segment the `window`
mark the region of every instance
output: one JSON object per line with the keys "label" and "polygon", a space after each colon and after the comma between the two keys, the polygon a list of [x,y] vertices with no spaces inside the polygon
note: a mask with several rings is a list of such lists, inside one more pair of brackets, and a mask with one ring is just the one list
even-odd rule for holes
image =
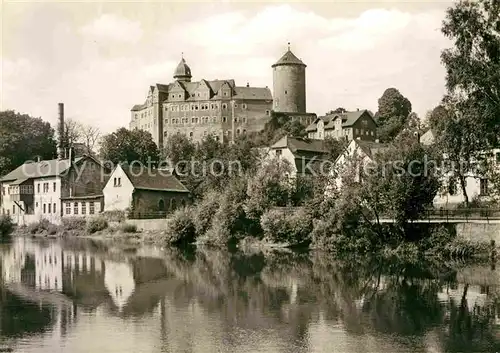
{"label": "window", "polygon": [[165,124],[169,124],[169,119],[167,118],[164,119]]}
{"label": "window", "polygon": [[203,134],[205,136],[207,136],[207,131],[204,131]]}
{"label": "window", "polygon": [[371,136],[374,136],[374,132],[372,130],[371,132]]}
{"label": "window", "polygon": [[225,103],[222,104],[222,109],[227,109],[227,104]]}
{"label": "window", "polygon": [[37,208],[39,207],[39,203],[37,201],[35,204],[36,209]]}
{"label": "window", "polygon": [[246,134],[246,129],[243,129],[242,132],[244,134]]}
{"label": "window", "polygon": [[48,207],[48,212],[50,215],[51,211],[51,205],[49,202]]}
{"label": "window", "polygon": [[223,116],[222,119],[222,120],[225,124],[227,121],[227,117]]}
{"label": "window", "polygon": [[285,90],[284,93],[287,94],[287,90]]}
{"label": "window", "polygon": [[53,192],[56,192],[56,184],[54,181],[53,186]]}
{"label": "window", "polygon": [[281,149],[277,149],[276,152],[276,156],[279,157],[282,155],[282,150]]}
{"label": "window", "polygon": [[193,136],[193,132],[190,132],[189,135],[190,138],[194,137]]}
{"label": "window", "polygon": [[500,152],[497,152],[496,155],[496,162],[499,163],[500,163]]}
{"label": "window", "polygon": [[89,214],[92,215],[95,213],[95,206],[94,202],[90,202],[89,207]]}
{"label": "window", "polygon": [[165,203],[163,199],[160,199],[158,205],[158,210],[161,212],[165,211]]}
{"label": "window", "polygon": [[217,123],[217,118],[215,115],[212,119],[213,124],[214,123]]}
{"label": "window", "polygon": [[66,213],[67,215],[71,214],[71,205],[68,201],[66,204]]}
{"label": "window", "polygon": [[11,213],[15,214],[15,205],[13,205],[13,212]]}
{"label": "window", "polygon": [[359,134],[359,129],[356,128],[355,131],[356,134]]}
{"label": "window", "polygon": [[234,103],[234,108],[237,108],[238,106],[238,104],[236,103]]}
{"label": "window", "polygon": [[46,204],[43,204],[43,212],[45,215],[46,211]]}
{"label": "window", "polygon": [[270,115],[270,111],[268,110],[266,110],[266,116],[269,116]]}
{"label": "window", "polygon": [[196,104],[195,103],[194,108],[196,111],[199,110],[199,106]]}
{"label": "window", "polygon": [[238,117],[234,117],[234,122],[237,123],[238,123]]}
{"label": "window", "polygon": [[74,210],[73,214],[76,215],[78,215],[78,202],[74,202]]}
{"label": "window", "polygon": [[488,180],[486,179],[480,179],[480,194],[481,196],[488,195]]}
{"label": "window", "polygon": [[242,105],[242,109],[247,109],[247,105],[243,103]]}
{"label": "window", "polygon": [[236,132],[237,135],[241,134],[240,133],[240,129],[237,129]]}
{"label": "window", "polygon": [[81,213],[82,215],[86,215],[86,202],[82,202]]}
{"label": "window", "polygon": [[242,118],[243,123],[246,123],[247,122],[247,118],[245,117]]}

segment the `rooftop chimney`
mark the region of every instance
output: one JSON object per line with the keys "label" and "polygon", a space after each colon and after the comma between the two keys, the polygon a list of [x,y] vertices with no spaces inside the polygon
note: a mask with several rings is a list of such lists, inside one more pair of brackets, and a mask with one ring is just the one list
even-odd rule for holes
{"label": "rooftop chimney", "polygon": [[58,159],[64,159],[65,157],[65,146],[64,137],[65,133],[64,122],[64,103],[58,103],[58,111],[59,115],[58,122],[58,140],[57,149]]}

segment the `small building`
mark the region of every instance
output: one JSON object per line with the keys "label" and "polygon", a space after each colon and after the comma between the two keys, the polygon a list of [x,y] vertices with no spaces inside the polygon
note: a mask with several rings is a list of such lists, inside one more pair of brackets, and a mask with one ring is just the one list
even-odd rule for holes
{"label": "small building", "polygon": [[344,139],[348,141],[358,139],[368,141],[376,141],[376,128],[377,126],[371,112],[367,110],[358,110],[341,113],[332,113],[325,116],[321,116],[315,119],[306,129],[309,138],[324,140],[325,138]]}
{"label": "small building", "polygon": [[189,200],[189,192],[185,186],[173,175],[169,171],[158,169],[150,169],[143,167],[124,164],[117,166],[113,171],[108,181],[103,190],[105,211],[129,211],[133,216],[144,217],[157,215],[160,216],[172,211],[179,207],[186,205]]}
{"label": "small building", "polygon": [[327,164],[328,151],[325,146],[325,141],[322,140],[285,136],[270,147],[268,153],[268,160],[275,158],[280,158],[288,161],[292,168],[292,176],[303,175],[310,175],[314,173],[320,173],[322,170],[322,166],[325,166],[324,170],[327,170],[325,164]]}
{"label": "small building", "polygon": [[344,152],[335,160],[333,171],[332,169],[331,174],[335,179],[335,184],[338,189],[342,188],[344,178],[348,177],[351,181],[360,182],[361,180],[362,167],[370,163],[374,163],[374,158],[376,154],[388,148],[388,144],[383,144],[378,142],[366,141],[359,139],[351,141]]}

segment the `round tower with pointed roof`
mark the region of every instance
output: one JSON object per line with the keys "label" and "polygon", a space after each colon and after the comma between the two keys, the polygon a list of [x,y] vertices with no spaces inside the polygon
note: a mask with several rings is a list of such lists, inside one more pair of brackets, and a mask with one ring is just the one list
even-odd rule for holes
{"label": "round tower with pointed roof", "polygon": [[186,63],[185,59],[182,56],[182,58],[176,69],[174,73],[174,79],[179,81],[186,82],[190,82],[192,77],[191,73],[191,69],[189,67]]}
{"label": "round tower with pointed roof", "polygon": [[305,73],[306,65],[290,51],[290,43],[288,43],[288,50],[276,63],[272,65],[273,71],[273,110],[277,112],[292,113],[306,113],[306,84]]}

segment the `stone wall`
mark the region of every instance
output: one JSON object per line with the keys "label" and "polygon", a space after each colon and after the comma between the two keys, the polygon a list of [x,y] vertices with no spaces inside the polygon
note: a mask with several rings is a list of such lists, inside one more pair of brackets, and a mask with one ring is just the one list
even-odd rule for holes
{"label": "stone wall", "polygon": [[497,245],[500,245],[500,223],[460,223],[456,224],[457,238],[470,241],[486,243],[490,244],[491,240],[494,240]]}
{"label": "stone wall", "polygon": [[280,65],[273,68],[273,86],[274,110],[280,112],[293,112],[306,113],[306,88],[305,67],[298,65]]}
{"label": "stone wall", "polygon": [[132,224],[136,226],[139,231],[164,231],[167,229],[168,219],[129,219],[125,222],[128,224]]}

